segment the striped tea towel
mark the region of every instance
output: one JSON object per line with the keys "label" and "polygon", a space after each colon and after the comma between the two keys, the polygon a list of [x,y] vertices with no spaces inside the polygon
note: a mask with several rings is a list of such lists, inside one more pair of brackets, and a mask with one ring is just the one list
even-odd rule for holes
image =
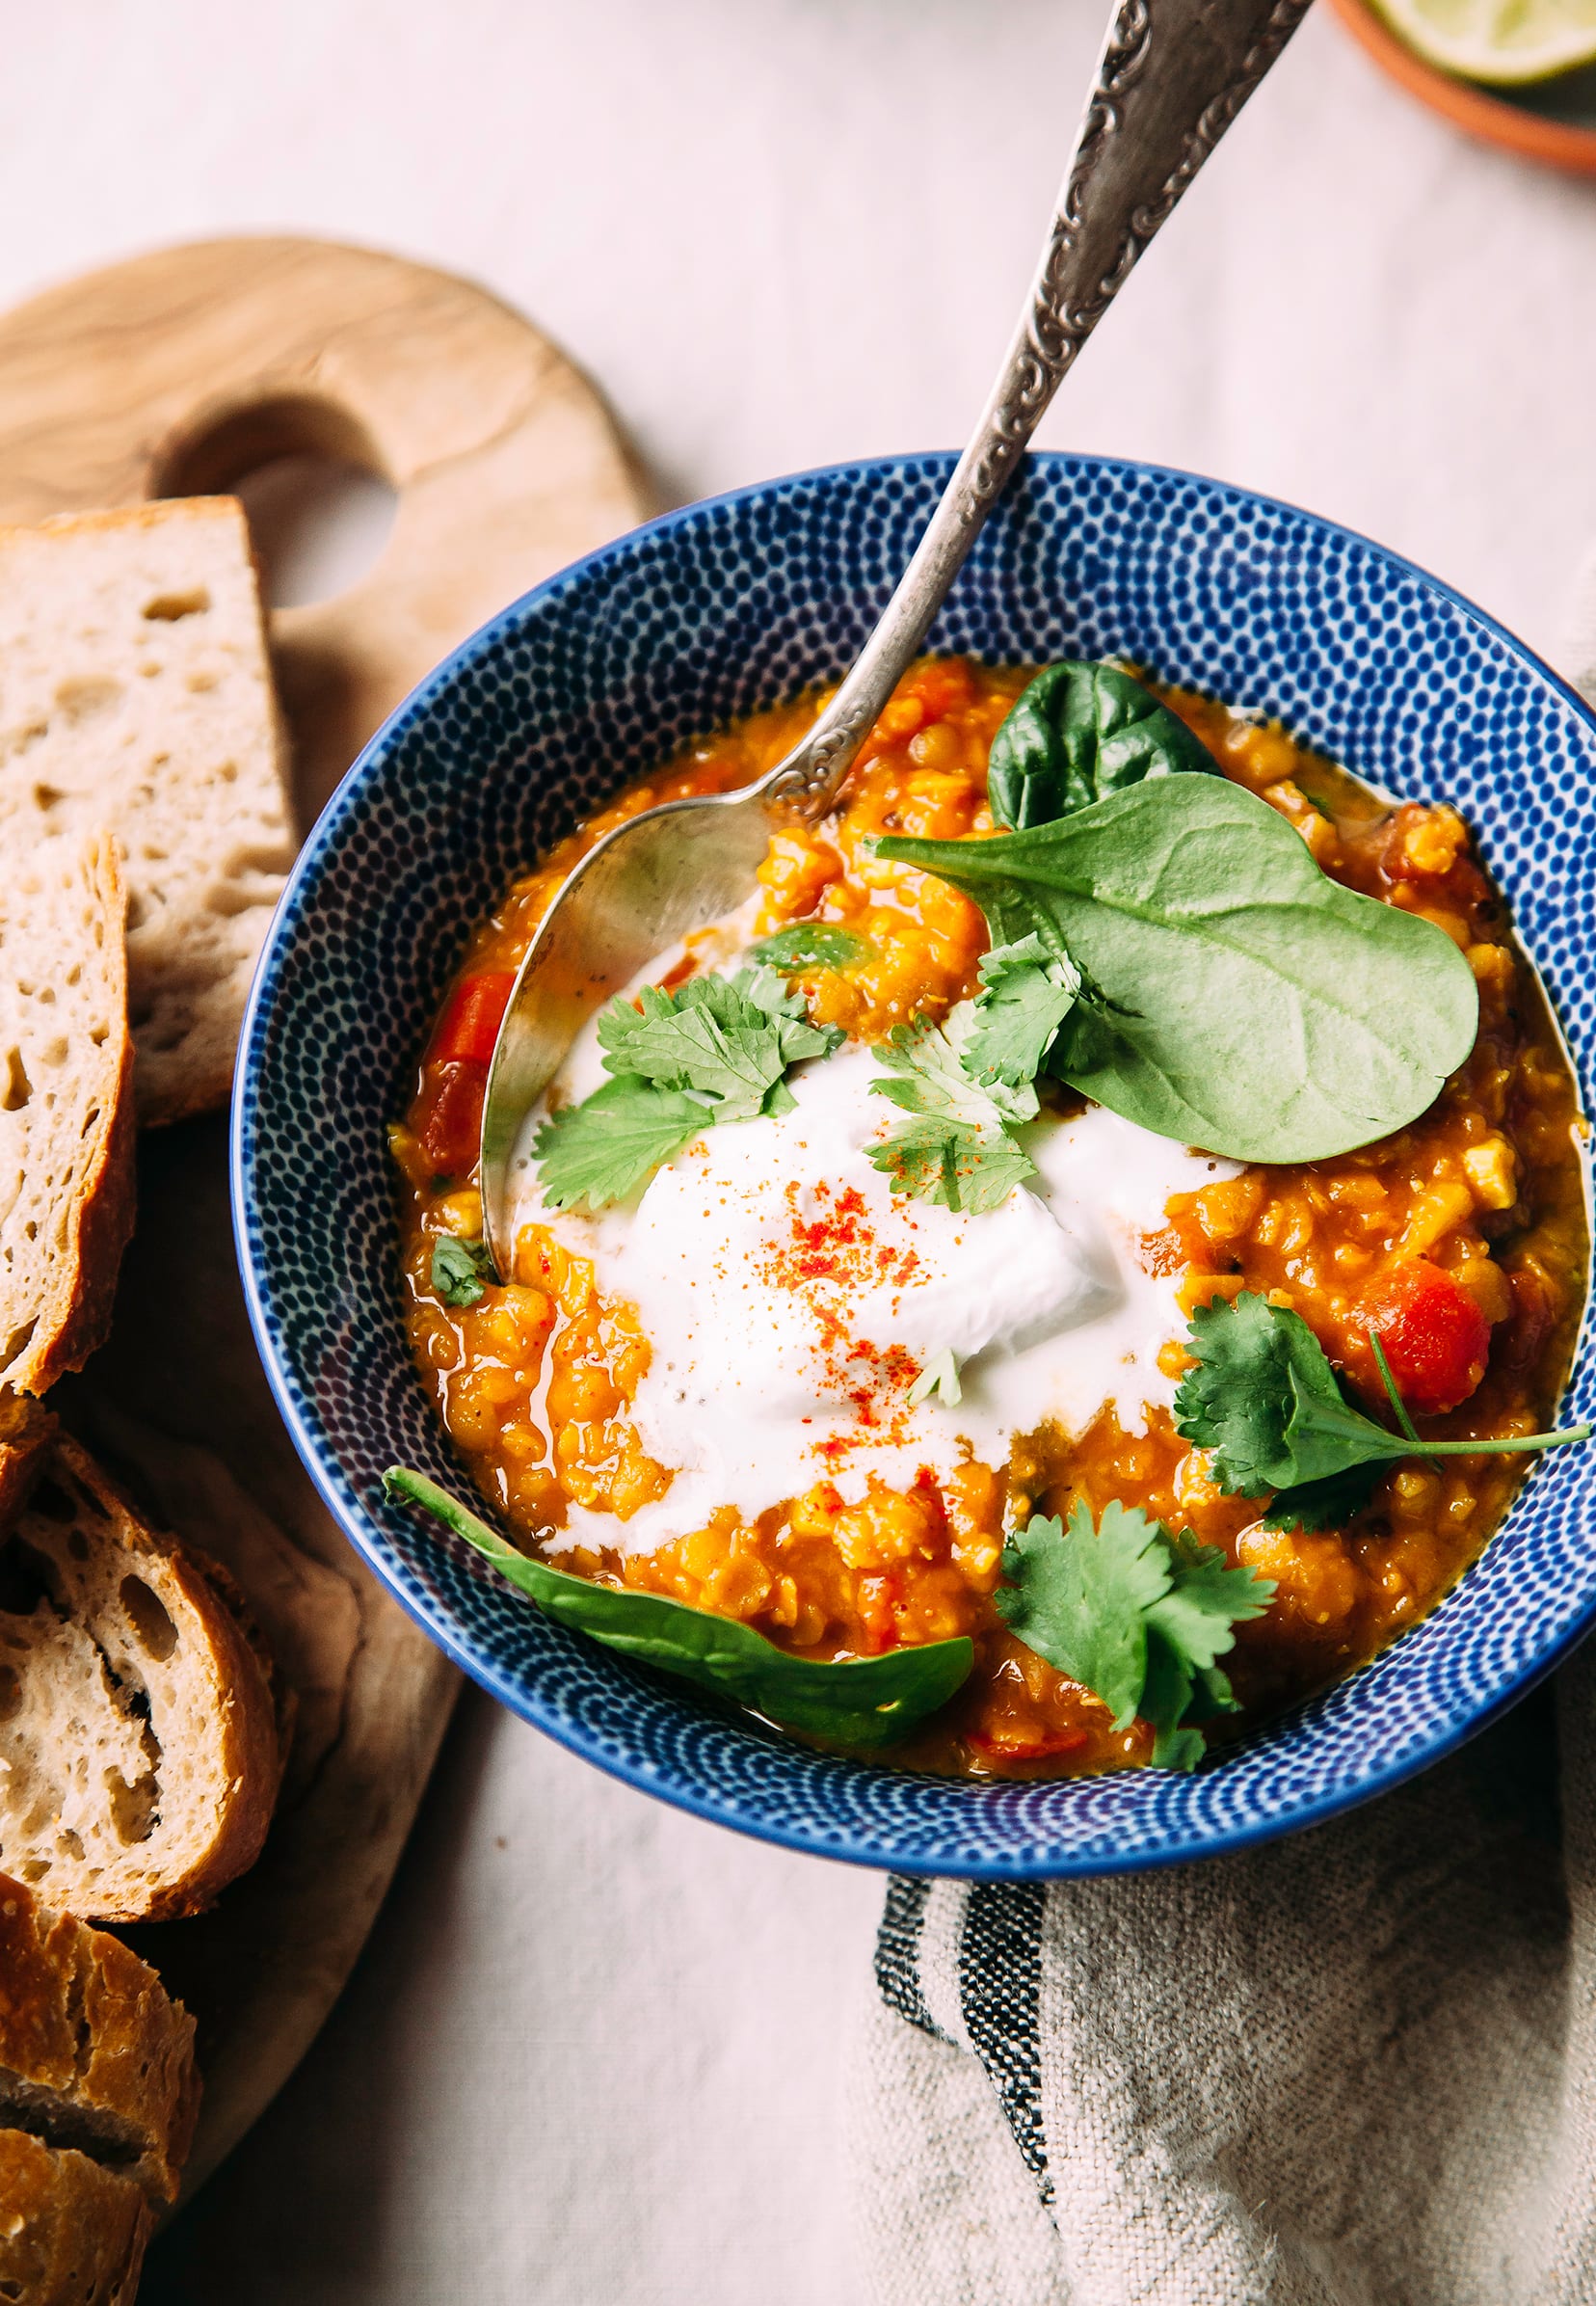
{"label": "striped tea towel", "polygon": [[1557,1681],[1449,1761],[1364,1810],[1257,1851],[1169,1871],[1044,1887],[893,1880],[878,1943],[879,1998],[857,2040],[848,2116],[859,2238],[871,2306],[1565,2306],[1596,2298],[1596,1651],[1586,1648]]}
{"label": "striped tea towel", "polygon": [[[856,2036],[847,2115],[858,2239],[870,2306],[1596,2306],[1596,1645],[1586,1645],[1552,1685],[1443,1764],[1364,1810],[1256,1851],[1169,1871],[1044,1887],[892,1880],[878,1942],[877,1986]],[[1591,561],[1561,659],[1596,696],[1596,560]]]}

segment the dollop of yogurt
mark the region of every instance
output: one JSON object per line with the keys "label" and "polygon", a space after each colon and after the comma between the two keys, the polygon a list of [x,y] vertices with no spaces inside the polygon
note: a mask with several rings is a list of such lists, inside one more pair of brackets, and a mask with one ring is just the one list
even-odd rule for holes
{"label": "dollop of yogurt", "polygon": [[[868,1048],[847,1047],[792,1074],[793,1109],[778,1116],[713,1128],[654,1175],[637,1203],[587,1219],[544,1208],[531,1163],[520,1164],[516,1223],[539,1221],[595,1263],[599,1291],[634,1304],[652,1355],[629,1412],[651,1456],[675,1472],[667,1493],[625,1521],[574,1506],[552,1550],[579,1542],[642,1553],[705,1523],[717,1506],[733,1505],[747,1517],[827,1480],[848,1500],[864,1495],[870,1476],[906,1488],[923,1466],[944,1476],[969,1453],[1001,1466],[1014,1437],[1051,1420],[1073,1435],[1113,1401],[1127,1430],[1144,1430],[1148,1405],[1172,1403],[1174,1384],[1157,1367],[1158,1352],[1182,1328],[1173,1277],[1149,1271],[1144,1241],[1164,1228],[1169,1198],[1237,1171],[1235,1165],[1188,1151],[1094,1106],[1074,1119],[1038,1118],[1022,1139],[1039,1173],[995,1210],[971,1216],[896,1193],[868,1158],[897,1115],[869,1086],[881,1068]],[[962,1400],[950,1407],[936,1393],[911,1409],[908,1387],[930,1359],[949,1351],[958,1364]],[[575,1052],[571,1087],[585,1093],[588,1053]]]}

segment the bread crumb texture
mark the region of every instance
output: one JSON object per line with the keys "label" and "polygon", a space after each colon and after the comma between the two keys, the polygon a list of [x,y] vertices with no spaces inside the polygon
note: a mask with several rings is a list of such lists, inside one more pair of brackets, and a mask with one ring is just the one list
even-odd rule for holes
{"label": "bread crumb texture", "polygon": [[34,528],[0,527],[0,852],[8,859],[111,829],[120,841],[128,888],[128,996],[140,1119],[162,1122],[225,1103],[252,968],[293,853],[280,733],[246,523],[234,498],[169,500],[120,512],[61,517]]}
{"label": "bread crumb texture", "polygon": [[149,1528],[85,1450],[64,1435],[57,1438],[26,1507],[0,1546],[0,1865],[30,1888],[81,1915],[115,1923],[200,1911],[258,1855],[277,1798],[283,1759],[282,1732],[258,1640],[231,1588],[173,1539]]}
{"label": "bread crumb texture", "polygon": [[134,1122],[122,930],[125,897],[113,840],[65,840],[16,853],[0,823],[0,850],[8,867],[0,886],[0,1391],[41,1393],[63,1372],[79,1367],[106,1335],[120,1260],[132,1223]]}
{"label": "bread crumb texture", "polygon": [[0,1391],[0,1532],[10,1526],[37,1478],[56,1431],[55,1419],[30,1397]]}

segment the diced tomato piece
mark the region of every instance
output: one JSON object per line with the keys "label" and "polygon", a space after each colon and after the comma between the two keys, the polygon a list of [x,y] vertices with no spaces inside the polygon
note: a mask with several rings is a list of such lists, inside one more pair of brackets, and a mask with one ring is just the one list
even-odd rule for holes
{"label": "diced tomato piece", "polygon": [[490,1062],[515,980],[509,972],[487,972],[465,977],[457,985],[438,1027],[429,1055],[430,1063],[472,1062],[487,1067]]}
{"label": "diced tomato piece", "polygon": [[474,1167],[479,1157],[482,1110],[487,1079],[486,1062],[457,1061],[428,1064],[424,1084],[428,1098],[417,1134],[423,1151],[436,1175],[463,1175]]}
{"label": "diced tomato piece", "polygon": [[1410,1411],[1435,1415],[1455,1408],[1476,1390],[1485,1372],[1490,1344],[1490,1325],[1475,1299],[1448,1272],[1422,1258],[1397,1267],[1370,1294],[1361,1308],[1365,1327],[1379,1338],[1394,1379]]}
{"label": "diced tomato piece", "polygon": [[1022,1763],[1055,1757],[1078,1751],[1088,1743],[1088,1732],[1080,1728],[1024,1734],[1014,1732],[971,1732],[969,1738],[970,1745],[987,1759],[1000,1763]]}

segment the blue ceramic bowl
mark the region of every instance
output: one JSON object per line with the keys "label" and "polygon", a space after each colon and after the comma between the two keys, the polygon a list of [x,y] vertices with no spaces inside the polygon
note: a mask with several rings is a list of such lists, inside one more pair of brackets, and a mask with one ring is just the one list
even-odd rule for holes
{"label": "blue ceramic bowl", "polygon": [[[814,1754],[545,1620],[468,1550],[384,1502],[379,1476],[397,1461],[467,1488],[406,1350],[386,1124],[405,1104],[419,1046],[468,932],[518,871],[595,804],[705,732],[842,671],[865,637],[951,469],[942,456],[824,469],[690,507],[620,540],[517,602],[456,651],[407,701],[353,766],[308,841],[268,938],[245,1030],[235,1111],[234,1216],[256,1334],[284,1418],[331,1510],[382,1580],[457,1662],[510,1707],[595,1763],[696,1813],[812,1853],[927,1872],[1016,1879],[1137,1868],[1234,1848],[1324,1817],[1410,1776],[1481,1727],[1556,1662],[1596,1615],[1596,1462],[1576,1451],[1544,1460],[1483,1558],[1426,1622],[1352,1678],[1259,1732],[1192,1778],[1149,1771],[1086,1781],[998,1785],[941,1781]],[[1293,509],[1178,472],[1079,457],[1034,456],[979,542],[930,645],[1005,661],[1122,653],[1167,678],[1281,718],[1293,735],[1399,793],[1452,800],[1470,818],[1559,1009],[1588,1105],[1596,1021],[1596,718],[1531,655],[1475,607],[1370,543]],[[1596,1415],[1596,1375],[1587,1338],[1573,1379],[1571,1411]]]}

